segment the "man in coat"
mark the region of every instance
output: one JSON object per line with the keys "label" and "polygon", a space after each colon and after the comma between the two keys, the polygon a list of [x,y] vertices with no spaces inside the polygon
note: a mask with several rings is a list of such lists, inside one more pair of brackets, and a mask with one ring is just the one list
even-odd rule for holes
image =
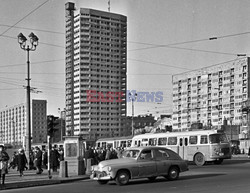
{"label": "man in coat", "polygon": [[17,155],[17,168],[20,174],[20,178],[21,177],[23,176],[23,172],[26,167],[26,165],[28,162],[27,163],[27,159],[26,157],[23,149],[19,149],[19,151]]}
{"label": "man in coat", "polygon": [[51,167],[53,171],[53,172],[57,172],[57,169],[59,165],[59,154],[55,146],[53,146],[50,153],[50,161]]}
{"label": "man in coat", "polygon": [[36,146],[35,149],[35,159],[34,160],[37,172],[36,171],[37,174],[41,174],[43,171],[41,167],[42,167],[42,152],[39,147]]}
{"label": "man in coat", "polygon": [[1,177],[2,179],[2,185],[4,185],[5,181],[5,174],[7,173],[8,165],[9,156],[5,150],[5,147],[2,145],[0,145],[0,183],[1,181]]}

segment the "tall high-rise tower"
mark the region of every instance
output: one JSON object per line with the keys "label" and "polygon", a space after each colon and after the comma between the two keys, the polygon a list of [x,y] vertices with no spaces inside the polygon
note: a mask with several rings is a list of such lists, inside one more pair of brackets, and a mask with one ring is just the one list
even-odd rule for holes
{"label": "tall high-rise tower", "polygon": [[122,135],[126,127],[125,123],[126,111],[126,91],[127,51],[127,19],[125,16],[113,13],[83,8],[76,10],[74,3],[66,3],[66,94],[66,130],[69,135],[81,135],[85,138],[95,139],[99,137],[109,137]]}

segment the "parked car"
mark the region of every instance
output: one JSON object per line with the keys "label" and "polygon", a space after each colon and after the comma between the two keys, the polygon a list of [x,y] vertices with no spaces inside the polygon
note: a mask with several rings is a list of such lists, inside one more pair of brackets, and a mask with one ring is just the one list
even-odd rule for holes
{"label": "parked car", "polygon": [[92,166],[92,173],[90,177],[91,179],[95,180],[100,184],[106,184],[111,180],[115,180],[118,185],[127,185],[130,179],[147,178],[151,181],[155,180],[159,176],[163,176],[169,180],[177,180],[179,177],[179,173],[183,172],[188,170],[188,166],[186,162],[177,154],[171,150],[163,147],[136,147],[134,148],[129,148],[123,152],[122,158],[118,159],[108,160],[100,162],[98,165]]}

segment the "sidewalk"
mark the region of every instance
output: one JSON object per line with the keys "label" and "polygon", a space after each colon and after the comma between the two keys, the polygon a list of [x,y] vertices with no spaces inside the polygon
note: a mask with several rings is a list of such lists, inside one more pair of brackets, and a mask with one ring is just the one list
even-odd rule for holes
{"label": "sidewalk", "polygon": [[232,155],[232,159],[235,160],[250,160],[250,159],[249,159],[247,154],[239,154],[235,155]]}
{"label": "sidewalk", "polygon": [[24,176],[20,177],[18,172],[14,170],[10,170],[8,175],[7,173],[6,176],[5,185],[0,185],[0,190],[10,189],[14,189],[30,187],[46,185],[58,184],[71,182],[89,179],[89,176],[87,175],[75,176],[71,176],[66,178],[62,178],[58,177],[59,173],[58,172],[54,173],[52,173],[52,177],[53,178],[49,179],[47,170],[44,170],[42,174],[36,174],[36,170],[24,171]]}

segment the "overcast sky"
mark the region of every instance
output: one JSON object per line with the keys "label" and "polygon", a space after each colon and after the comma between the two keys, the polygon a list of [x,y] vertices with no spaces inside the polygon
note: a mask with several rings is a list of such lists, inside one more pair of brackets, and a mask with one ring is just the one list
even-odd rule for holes
{"label": "overcast sky", "polygon": [[[236,59],[238,54],[249,54],[250,46],[250,0],[244,0],[237,1],[231,0],[111,0],[111,11],[127,16],[128,34],[128,89],[132,90],[152,92],[162,91],[164,95],[163,102],[159,104],[155,103],[135,103],[135,115],[148,113],[159,114],[172,112],[172,75]],[[65,12],[64,8],[66,0],[1,0],[0,13],[0,101],[0,110],[6,106],[12,106],[26,101],[26,93],[24,87],[26,83],[26,52],[20,49],[16,37],[21,32],[27,36],[33,31],[39,38],[39,44],[36,51],[30,53],[31,67],[31,86],[43,93],[30,95],[34,99],[46,99],[48,103],[48,114],[58,115],[57,108],[65,108],[65,55],[65,34]],[[108,0],[75,0],[77,10],[82,7],[108,11]],[[131,115],[131,103],[128,103],[128,115]],[[215,36],[220,38],[212,41],[208,39]]]}

